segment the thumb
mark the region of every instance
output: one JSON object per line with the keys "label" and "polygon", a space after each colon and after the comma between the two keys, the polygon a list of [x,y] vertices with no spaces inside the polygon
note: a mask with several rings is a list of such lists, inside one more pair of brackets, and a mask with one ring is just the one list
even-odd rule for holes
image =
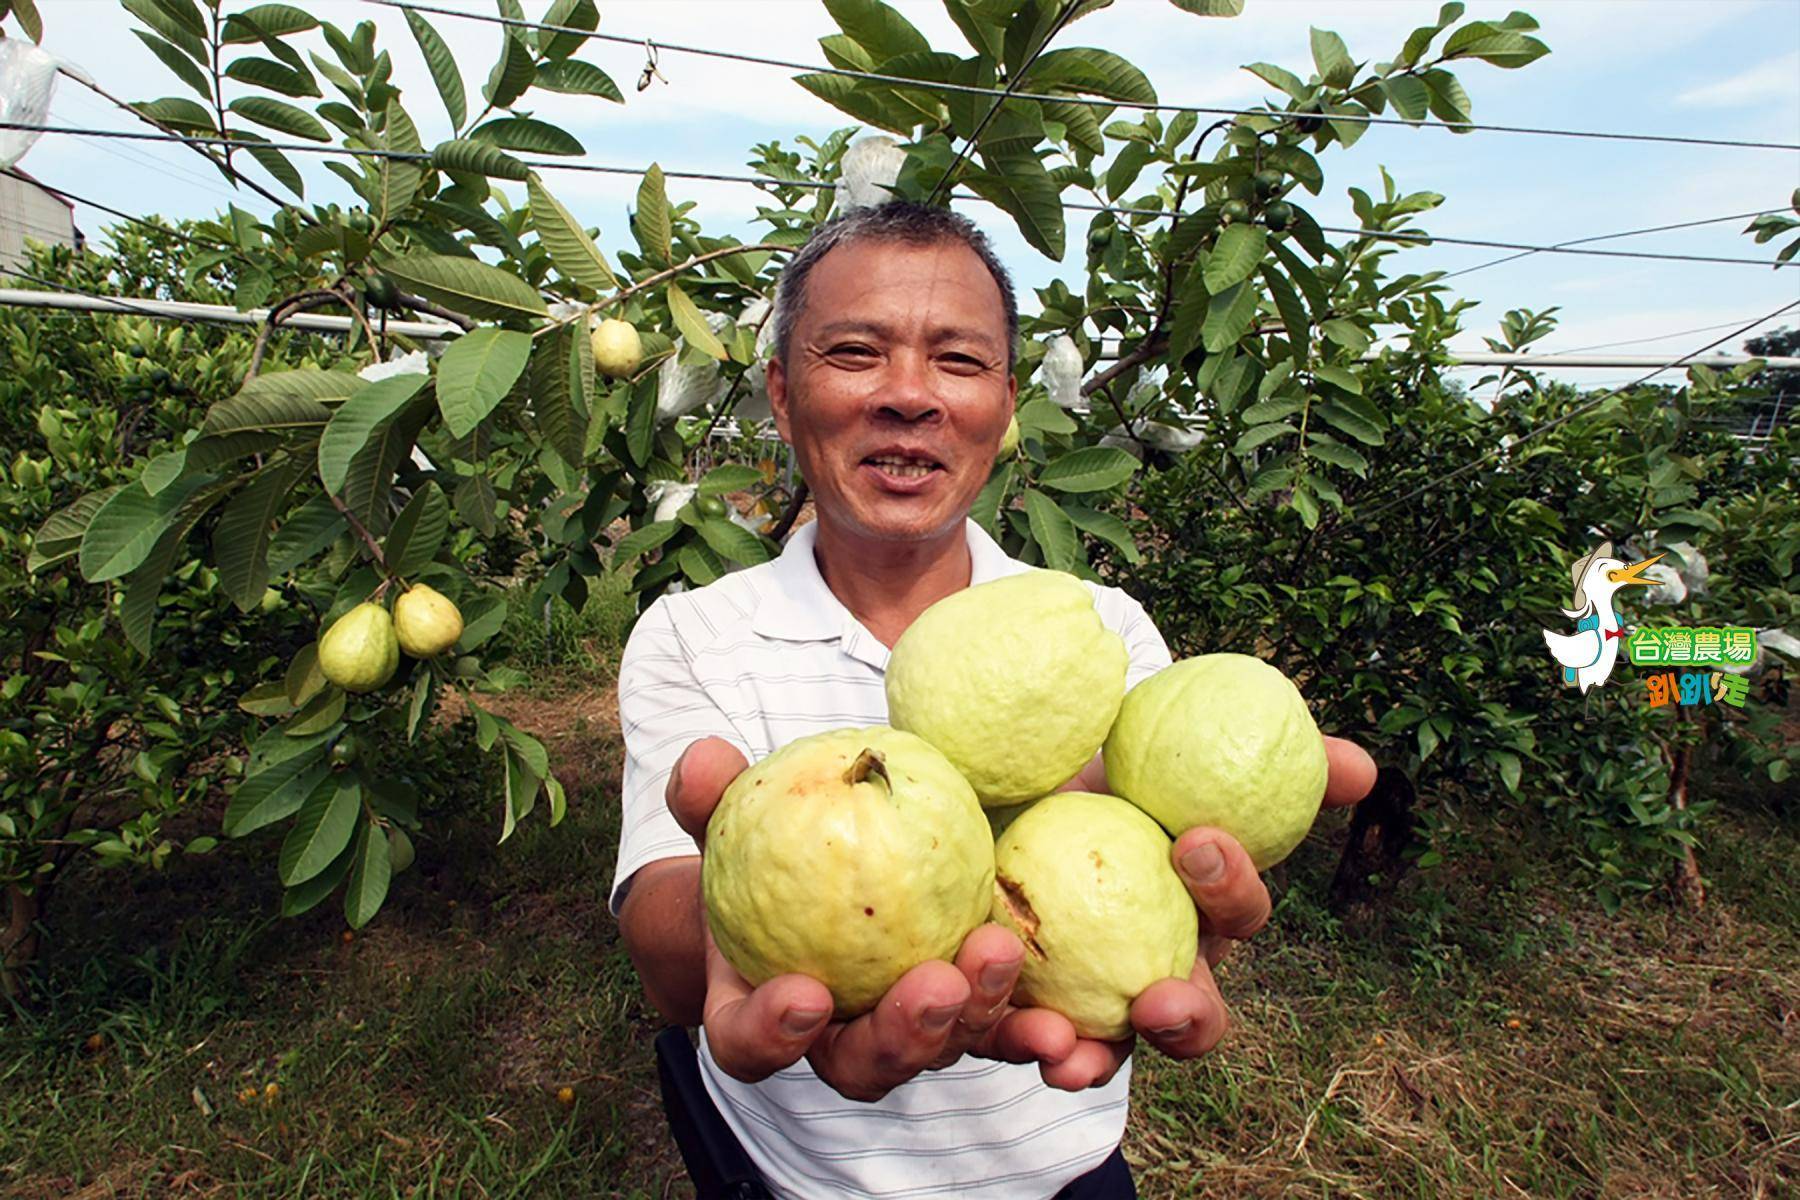
{"label": "thumb", "polygon": [[749,764],[742,752],[722,737],[709,737],[690,743],[671,772],[666,791],[666,803],[683,830],[703,845],[706,826],[725,789]]}

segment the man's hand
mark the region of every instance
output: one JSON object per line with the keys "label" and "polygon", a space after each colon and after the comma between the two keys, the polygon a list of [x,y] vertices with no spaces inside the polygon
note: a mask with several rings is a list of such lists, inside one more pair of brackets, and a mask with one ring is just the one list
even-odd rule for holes
{"label": "man's hand", "polygon": [[[833,1000],[823,983],[802,974],[784,974],[753,988],[724,958],[706,932],[706,989],[703,1022],[711,1055],[728,1074],[755,1083],[805,1057],[822,1080],[850,1099],[873,1101],[924,1070],[952,1063],[985,1038],[1004,1014],[1023,959],[1023,946],[1011,932],[989,923],[968,934],[954,964],[935,960],[919,964],[901,977],[871,1012],[845,1022],[832,1021]],[[667,793],[668,808],[703,850],[706,826],[727,785],[749,765],[740,752],[722,739],[710,738],[691,744],[672,773]],[[1061,1038],[1041,1020],[1019,1023],[1010,1040],[1022,1054],[1034,1046],[1052,1054],[1073,1048],[1073,1035]]]}
{"label": "man's hand", "polygon": [[[1172,861],[1199,909],[1200,945],[1194,968],[1186,979],[1167,978],[1150,986],[1134,1001],[1129,1013],[1136,1035],[1112,1042],[1078,1038],[1066,1018],[1044,1009],[1014,1009],[1003,1018],[989,1042],[995,1056],[1017,1061],[1040,1060],[1044,1080],[1049,1085],[1074,1091],[1108,1082],[1131,1052],[1137,1035],[1176,1059],[1194,1058],[1213,1049],[1230,1023],[1212,971],[1225,957],[1232,941],[1250,937],[1265,925],[1272,909],[1269,894],[1247,852],[1230,834],[1216,828],[1198,827],[1185,831],[1172,847]],[[1344,738],[1325,737],[1329,771],[1323,807],[1344,807],[1362,800],[1373,787],[1377,770],[1370,755]],[[1038,1045],[1055,1046],[1067,1042],[1071,1049],[1055,1059],[1015,1052],[1012,1035],[1018,1023],[1030,1021]]]}

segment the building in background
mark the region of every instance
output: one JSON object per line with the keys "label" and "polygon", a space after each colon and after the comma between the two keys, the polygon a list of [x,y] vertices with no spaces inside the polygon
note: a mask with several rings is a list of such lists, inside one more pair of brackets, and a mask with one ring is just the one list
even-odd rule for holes
{"label": "building in background", "polygon": [[75,224],[72,202],[15,168],[11,172],[0,173],[0,274],[23,264],[26,240],[81,248],[85,239]]}

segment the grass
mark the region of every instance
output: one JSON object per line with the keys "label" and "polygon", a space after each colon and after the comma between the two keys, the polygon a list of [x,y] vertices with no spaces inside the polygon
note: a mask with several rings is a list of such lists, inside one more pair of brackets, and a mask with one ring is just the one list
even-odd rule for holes
{"label": "grass", "polygon": [[[67,884],[53,916],[36,1007],[0,1021],[0,1196],[499,1197],[692,1195],[661,1121],[649,1044],[655,1030],[604,904],[613,864],[619,756],[605,622],[593,620],[527,688],[504,698],[507,714],[544,735],[571,790],[571,816],[556,831],[533,819],[496,847],[495,814],[479,804],[436,825],[377,921],[349,940],[330,905],[296,920],[277,921],[272,840],[228,845],[155,876],[85,875]],[[1462,831],[1475,849],[1447,868],[1408,879],[1382,908],[1338,915],[1321,906],[1343,820],[1338,816],[1270,878],[1278,906],[1271,928],[1234,952],[1221,971],[1235,1024],[1217,1054],[1188,1065],[1140,1055],[1127,1148],[1145,1197],[1785,1196],[1800,1190],[1800,879],[1800,810],[1766,794],[1720,804],[1703,856],[1712,900],[1697,916],[1648,900],[1607,919],[1581,893],[1547,829],[1475,819]]]}

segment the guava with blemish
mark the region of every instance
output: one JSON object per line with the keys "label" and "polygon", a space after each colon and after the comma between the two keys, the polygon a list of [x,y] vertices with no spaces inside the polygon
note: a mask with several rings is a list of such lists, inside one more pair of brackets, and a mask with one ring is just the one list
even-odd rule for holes
{"label": "guava with blemish", "polygon": [[1080,1036],[1113,1041],[1132,1033],[1128,1010],[1137,996],[1162,978],[1187,978],[1198,955],[1198,917],[1194,902],[1171,862],[1172,841],[1156,822],[1130,803],[1114,796],[1062,791],[1031,804],[1005,827],[996,843],[992,919],[1017,934],[1026,951],[1013,999],[1014,1004],[1047,1008],[1067,1016]]}
{"label": "guava with blemish", "polygon": [[976,793],[943,754],[915,735],[883,726],[836,730],[795,740],[744,771],[726,789],[707,826],[702,864],[702,891],[712,937],[726,960],[754,985],[792,971],[812,977],[829,988],[839,1020],[868,1012],[907,970],[930,959],[953,960],[964,938],[987,918],[994,875],[993,841]]}

